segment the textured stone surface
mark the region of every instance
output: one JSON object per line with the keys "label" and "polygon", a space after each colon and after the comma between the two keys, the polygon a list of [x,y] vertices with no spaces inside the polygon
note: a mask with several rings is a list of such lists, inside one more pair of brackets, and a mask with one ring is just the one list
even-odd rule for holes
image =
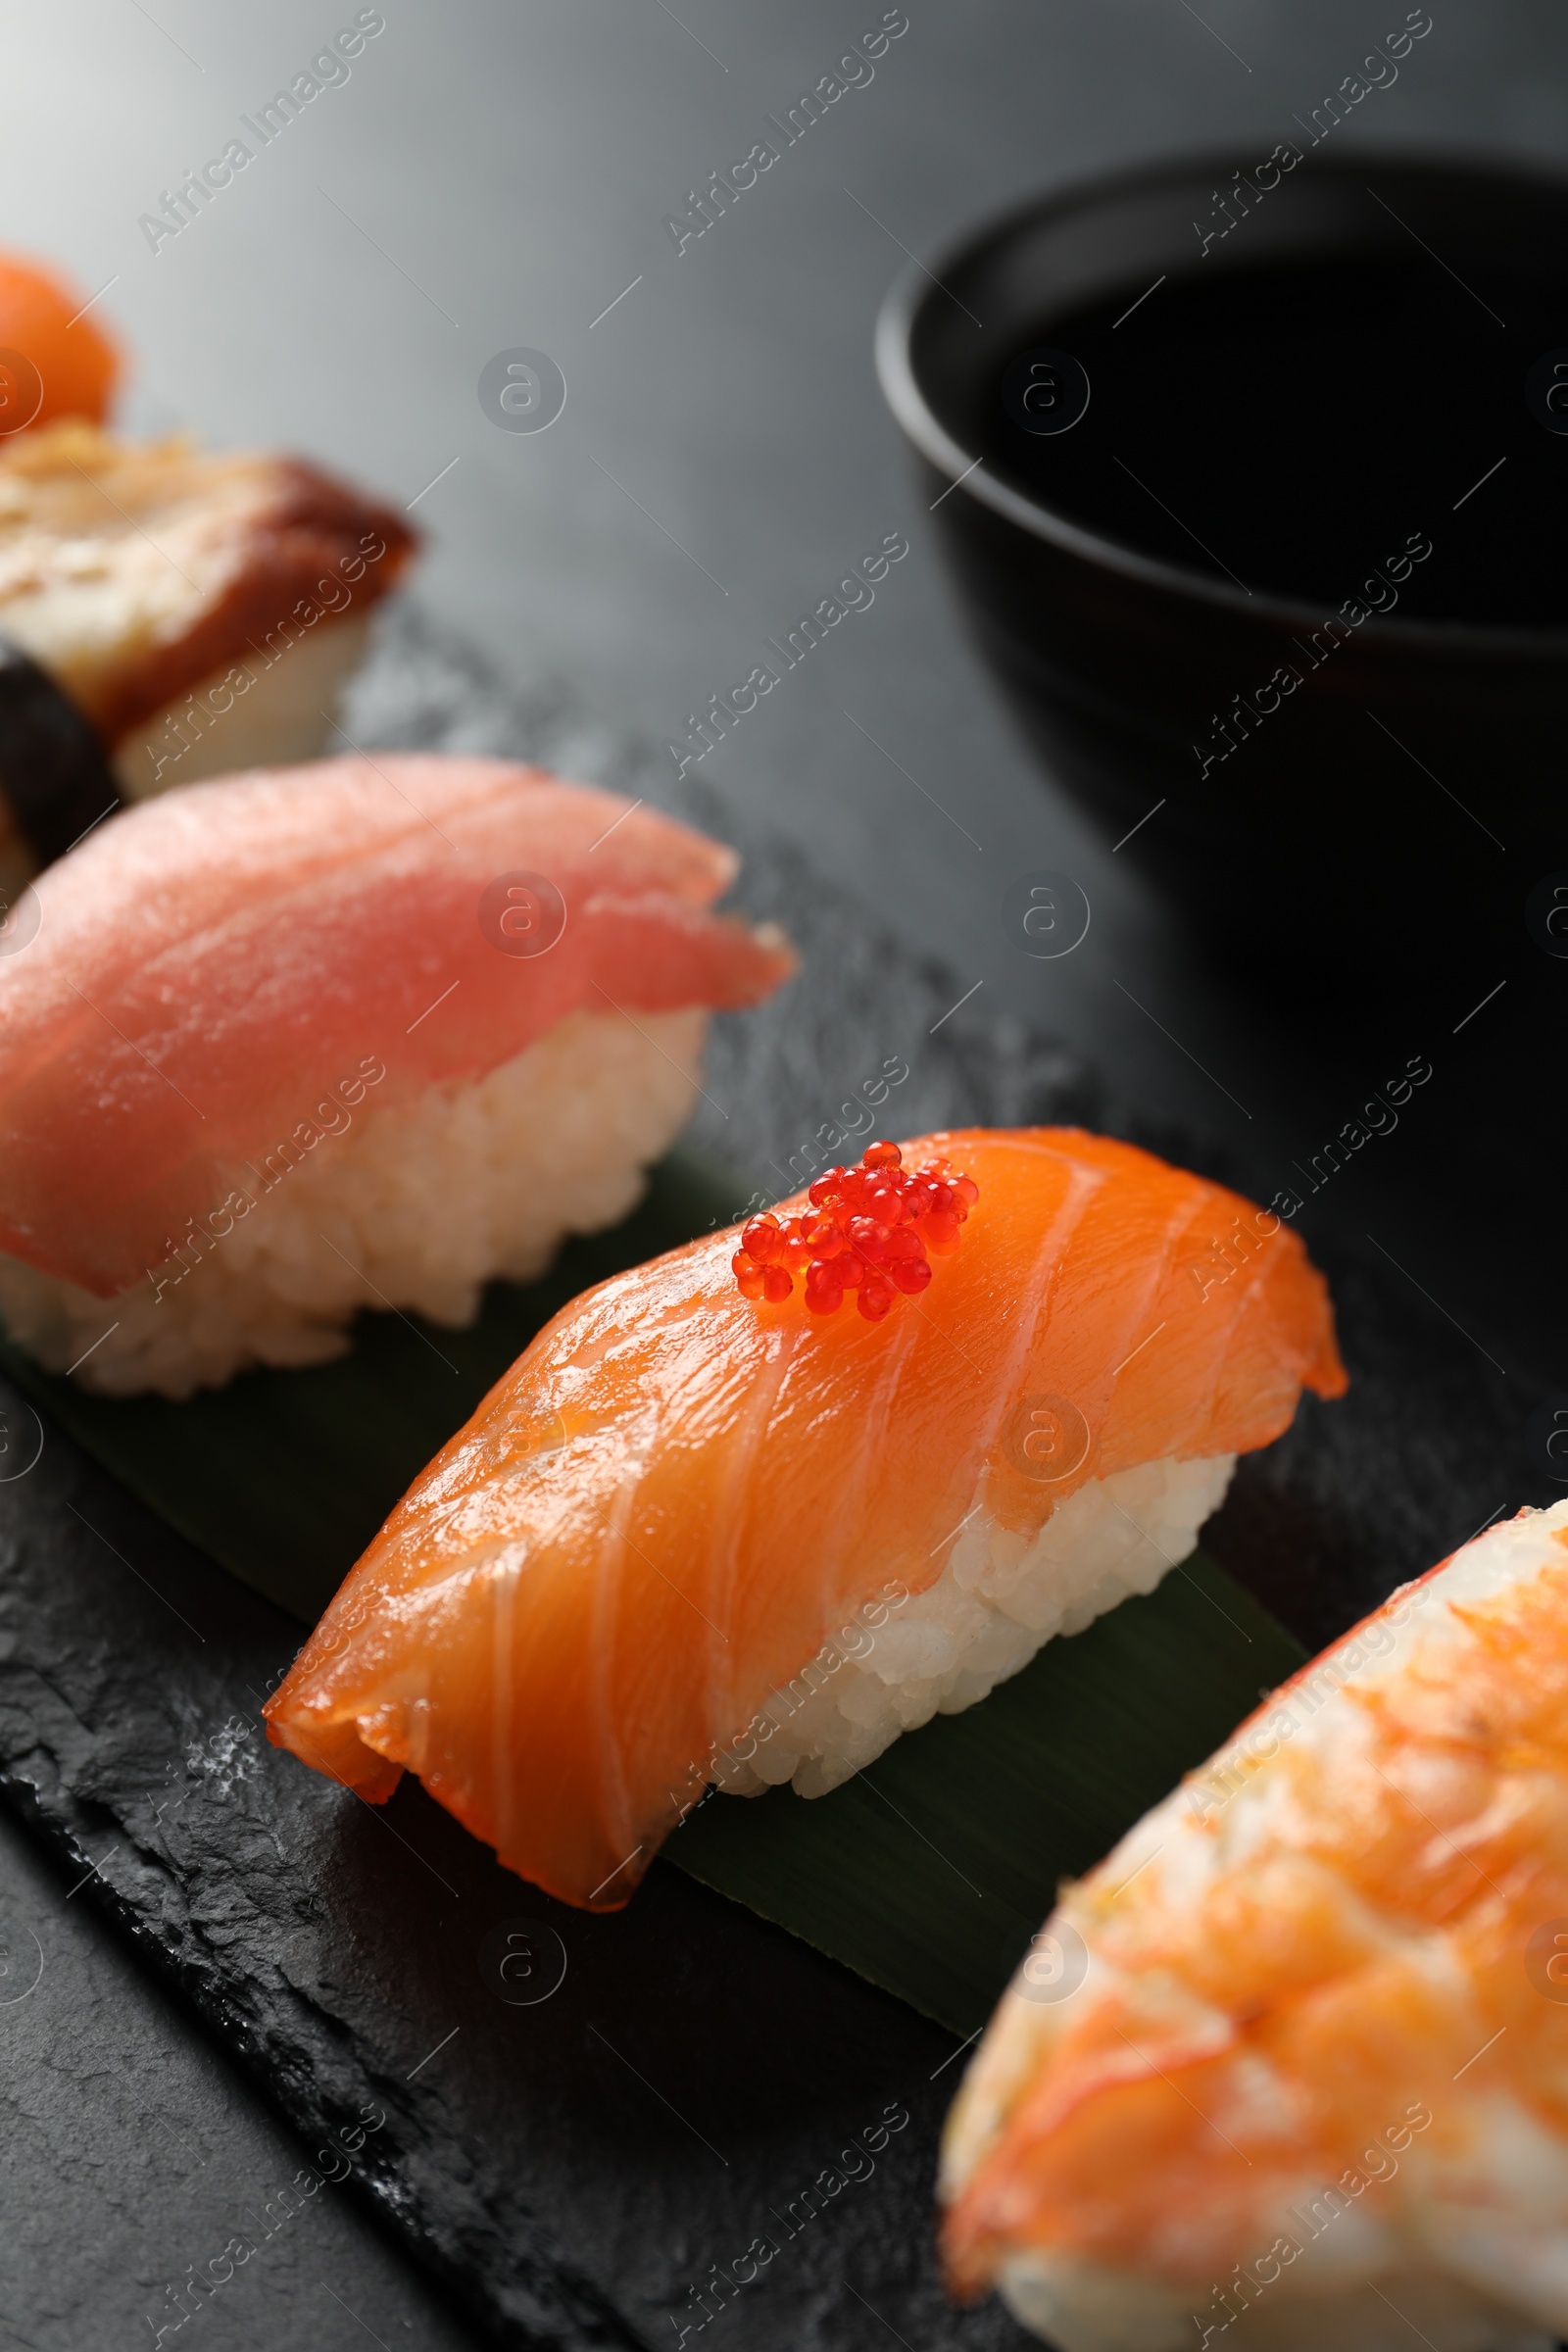
{"label": "textured stone surface", "polygon": [[[410,1784],[378,1813],[266,1745],[257,1709],[296,1646],[293,1625],[183,1545],[53,1435],[33,1471],[0,1493],[5,1657],[0,1669],[0,1780],[74,1872],[97,1868],[76,1898],[104,1910],[262,2082],[313,2149],[368,2106],[387,2118],[353,2159],[358,2187],[483,2326],[513,2341],[575,2346],[670,2342],[710,2264],[730,2265],[807,2184],[836,2163],[847,2138],[893,2105],[909,2116],[875,2166],[792,2237],[746,2295],[745,2341],[760,2351],[860,2340],[860,2299],[911,2343],[1001,2347],[1016,2335],[996,2306],[953,2316],[936,2287],[929,2210],[936,2133],[953,2080],[950,2038],[808,1949],[661,1866],[624,1915],[584,1918],[521,1886]],[[1355,1387],[1348,1403],[1308,1410],[1286,1443],[1247,1465],[1211,1538],[1216,1554],[1308,1638],[1322,1640],[1509,1499],[1524,1473],[1495,1383],[1476,1349],[1383,1270],[1350,1262],[1335,1270]],[[1125,1131],[1138,1127],[1053,1043],[956,1003],[958,977],[909,956],[798,856],[762,839],[750,845],[746,896],[792,926],[804,951],[803,977],[760,1021],[721,1024],[700,1132],[760,1182],[886,1057],[910,1065],[885,1108],[888,1126],[1090,1114]],[[573,737],[569,710],[508,701],[468,660],[407,613],[386,634],[353,723],[362,740],[490,744],[659,789],[637,747]],[[566,1956],[564,1983],[537,2006],[509,2006],[480,1968],[485,1937],[518,1920],[553,1930]],[[1180,1147],[1199,1162],[1215,1154],[1198,1136]]]}
{"label": "textured stone surface", "polygon": [[82,1874],[57,1872],[8,1816],[0,1816],[0,2062],[4,2084],[4,2161],[0,2168],[0,2345],[49,2352],[112,2345],[190,2341],[180,2328],[181,2290],[190,2309],[192,2271],[233,2268],[201,2306],[200,2335],[220,2348],[253,2345],[274,2352],[340,2352],[372,2336],[390,2351],[458,2352],[474,2339],[443,2310],[438,2291],[396,2256],[340,2185],[314,2189],[289,2213],[281,2204],[310,2154],[219,2051],[152,1982],[74,1886]]}

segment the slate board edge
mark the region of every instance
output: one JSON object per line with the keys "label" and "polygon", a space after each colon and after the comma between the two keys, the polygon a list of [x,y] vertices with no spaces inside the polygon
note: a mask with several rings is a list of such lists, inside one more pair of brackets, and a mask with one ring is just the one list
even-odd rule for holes
{"label": "slate board edge", "polygon": [[[113,1829],[128,1834],[120,1816],[106,1806],[95,1825],[89,1807],[60,1788],[45,1793],[28,1774],[0,1762],[0,1798],[57,1868],[174,1998],[227,2062],[236,2062],[300,2138],[302,2163],[311,2162],[312,2145],[337,2127],[318,2095],[339,2034],[333,2020],[295,1985],[290,1990],[302,2026],[295,2051],[268,2060],[278,2039],[263,2032],[238,2001],[207,1993],[205,1983],[233,1982],[219,1956],[187,1922],[185,1936],[196,1937],[213,1962],[208,1973],[181,1962],[174,1940],[155,1935],[143,1910],[96,1875],[91,1847]],[[647,2352],[647,2344],[588,2280],[575,2277],[555,2253],[542,2254],[536,2267],[520,2250],[514,2255],[519,2271],[545,2274],[518,2281],[522,2294],[535,2304],[538,2323],[502,2309],[475,2284],[486,2275],[408,2208],[410,2200],[392,2162],[353,2167],[343,2184],[402,2253],[429,2273],[485,2337],[514,2352]],[[398,2085],[359,2053],[354,2064],[389,2116],[399,2111]],[[159,1858],[138,1845],[136,1857],[149,1876],[160,1869]],[[314,2042],[316,2063],[308,2074],[298,2061],[297,2049]],[[177,1889],[177,1876],[165,1866],[161,1875]]]}

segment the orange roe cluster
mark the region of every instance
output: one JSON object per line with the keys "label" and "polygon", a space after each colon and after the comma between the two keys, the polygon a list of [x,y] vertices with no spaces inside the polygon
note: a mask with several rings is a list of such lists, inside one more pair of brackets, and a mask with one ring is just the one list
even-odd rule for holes
{"label": "orange roe cluster", "polygon": [[804,1272],[806,1308],[819,1316],[838,1312],[847,1292],[854,1292],[860,1316],[875,1324],[886,1316],[900,1294],[917,1298],[933,1279],[928,1254],[953,1255],[960,1246],[960,1228],[979,1197],[979,1185],[941,1158],[932,1158],[911,1171],[903,1167],[901,1148],[887,1141],[868,1146],[859,1168],[831,1167],[808,1188],[809,1211],[784,1222],[768,1211],[751,1220],[742,1231],[742,1246],[730,1262],[745,1297],[777,1304],[792,1297],[796,1275]]}

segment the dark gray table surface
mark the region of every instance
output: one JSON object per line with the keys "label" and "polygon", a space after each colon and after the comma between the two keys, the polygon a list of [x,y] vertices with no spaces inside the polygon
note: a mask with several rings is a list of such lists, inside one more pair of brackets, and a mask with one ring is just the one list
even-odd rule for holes
{"label": "dark gray table surface", "polygon": [[[356,14],[293,0],[243,13],[204,0],[66,0],[38,13],[7,0],[0,112],[4,239],[67,263],[138,356],[127,422],[300,448],[399,497],[430,533],[419,596],[519,688],[557,680],[616,738],[667,736],[886,531],[906,531],[912,557],[703,767],[742,832],[776,829],[874,904],[881,920],[983,986],[986,1006],[1055,1030],[1152,1116],[1206,1126],[1257,1185],[1348,1117],[1359,1071],[1352,1015],[1283,1024],[1261,991],[1225,980],[1033,770],[965,646],[870,365],[870,319],[893,271],[977,215],[1074,173],[1202,144],[1264,153],[1404,12],[1337,0],[1289,9],[1260,0],[907,0],[909,27],[877,68],[712,231],[678,255],[663,219],[883,13],[804,1],[386,1],[384,32],[198,221],[151,253],[137,219]],[[1,2341],[55,2351],[151,2341],[167,2286],[220,2247],[299,2162],[290,2136],[11,1827],[0,1820]],[[1487,1033],[1453,1028],[1491,980],[1466,961],[1461,908],[1434,941],[1427,1027],[1409,1043],[1437,1063],[1430,1121],[1366,1154],[1317,1216],[1378,1233],[1442,1305],[1510,1362],[1553,1373],[1543,1332],[1562,1294],[1561,1252],[1471,1208],[1443,1178],[1443,1137],[1489,1122],[1500,1155],[1529,1157],[1531,1101],[1494,1099]],[[1434,32],[1343,139],[1568,155],[1568,26],[1551,0],[1434,0]],[[205,2318],[213,2340],[238,2346],[459,2344],[465,2332],[355,2207],[327,2192],[272,2238]],[[1075,873],[1095,906],[1084,948],[1058,964],[1029,963],[1002,940],[998,906],[1014,873],[1046,864]],[[567,378],[565,412],[546,434],[502,434],[475,396],[484,362],[519,345],[548,351]]]}

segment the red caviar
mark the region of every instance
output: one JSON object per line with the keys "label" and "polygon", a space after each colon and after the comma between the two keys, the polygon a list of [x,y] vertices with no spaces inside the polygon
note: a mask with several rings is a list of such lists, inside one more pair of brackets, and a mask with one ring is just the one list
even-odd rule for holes
{"label": "red caviar", "polygon": [[795,1275],[804,1273],[805,1304],[810,1313],[827,1316],[840,1310],[847,1292],[854,1293],[859,1314],[871,1323],[882,1321],[902,1295],[918,1298],[933,1278],[929,1255],[955,1254],[960,1244],[960,1229],[979,1197],[979,1185],[942,1159],[930,1159],[914,1170],[905,1169],[899,1146],[885,1142],[868,1146],[859,1168],[831,1167],[808,1188],[809,1211],[785,1221],[768,1211],[747,1222],[731,1264],[744,1296],[777,1305],[793,1295]]}
{"label": "red caviar", "polygon": [[782,1234],[778,1219],[770,1213],[752,1219],[743,1230],[742,1247],[752,1259],[760,1264],[770,1261],[779,1255],[782,1248]]}

